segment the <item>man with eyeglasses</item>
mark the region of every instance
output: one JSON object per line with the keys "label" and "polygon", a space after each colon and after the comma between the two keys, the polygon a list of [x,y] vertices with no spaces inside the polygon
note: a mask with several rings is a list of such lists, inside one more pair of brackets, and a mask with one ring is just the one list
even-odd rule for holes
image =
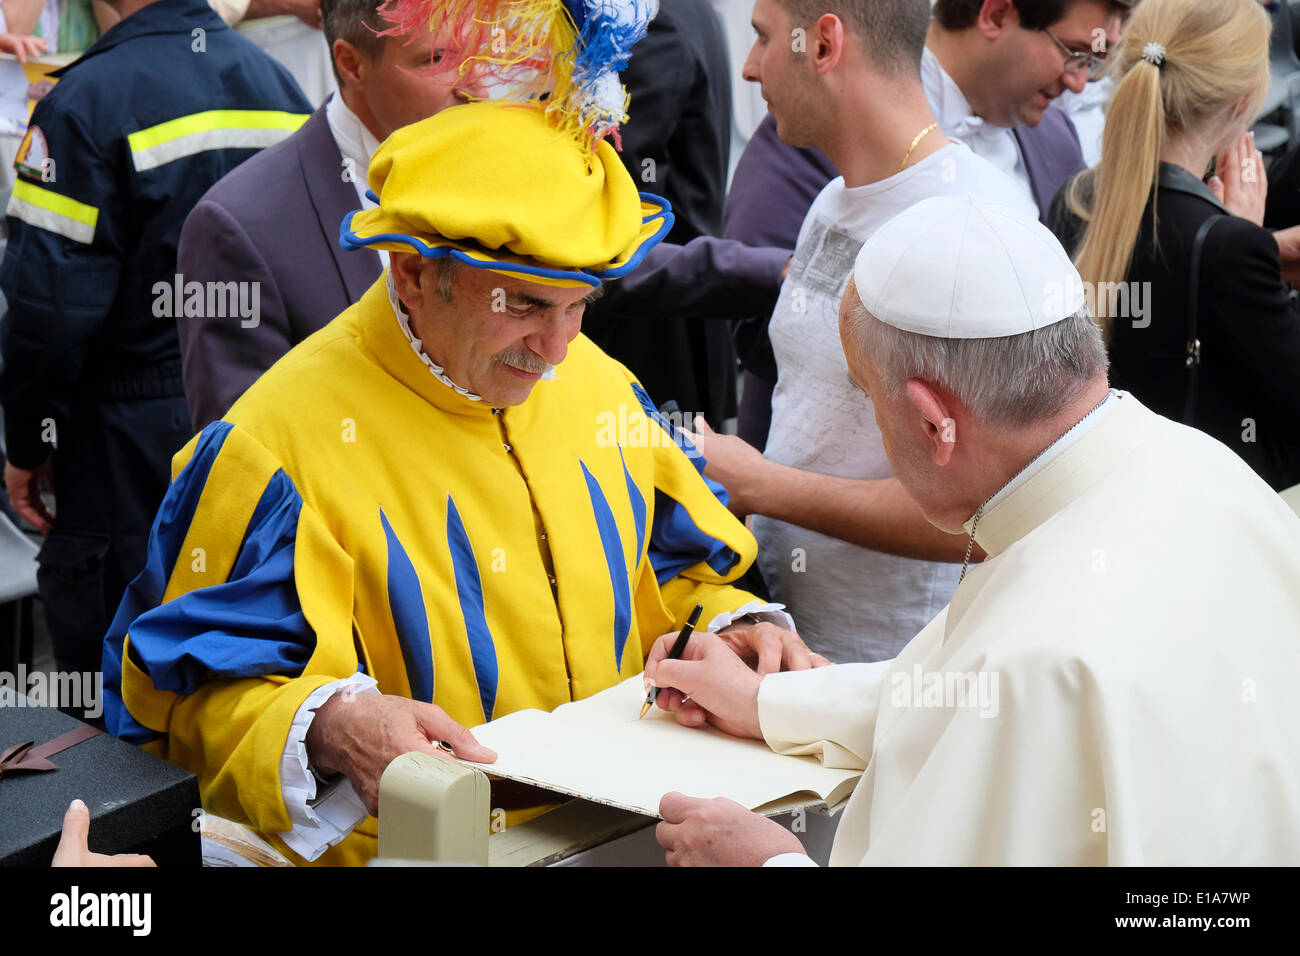
{"label": "man with eyeglasses", "polygon": [[1076,128],[1064,112],[1047,107],[1066,91],[1082,92],[1090,80],[1102,76],[1108,51],[1119,40],[1123,14],[1137,0],[937,0],[921,69],[926,95],[947,137],[965,142],[975,153],[1010,175],[1045,218],[1059,185],[1085,165]]}
{"label": "man with eyeglasses", "polygon": [[[1109,63],[1108,59],[1097,57],[1098,62],[1089,74],[1089,81],[1082,92],[1067,91],[1052,103],[1067,115],[1076,128],[1085,163],[1089,168],[1101,162],[1101,151],[1107,110],[1115,88],[1114,80],[1105,74],[1097,78],[1097,71],[1103,72]],[[1133,0],[1129,6],[1118,6],[1112,14],[1112,23],[1108,25],[1108,36],[1115,25],[1122,30],[1139,0]]]}

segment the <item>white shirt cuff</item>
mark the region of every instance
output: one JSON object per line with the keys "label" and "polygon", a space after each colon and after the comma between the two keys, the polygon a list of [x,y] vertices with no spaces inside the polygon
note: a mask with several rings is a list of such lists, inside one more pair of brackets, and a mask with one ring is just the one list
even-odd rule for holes
{"label": "white shirt cuff", "polygon": [[766,603],[755,600],[732,612],[724,612],[717,615],[709,622],[708,631],[714,633],[746,615],[753,615],[761,621],[768,621],[790,631],[796,630],[793,618],[784,611],[785,605],[778,603]]}
{"label": "white shirt cuff", "polygon": [[807,855],[800,853],[783,853],[770,858],[764,862],[763,867],[817,867],[818,864]]}
{"label": "white shirt cuff", "polygon": [[280,775],[283,800],[293,825],[292,830],[278,834],[290,850],[307,861],[314,861],[329,848],[343,840],[369,814],[347,777],[341,777],[318,796],[316,779],[309,769],[305,739],[316,710],[336,693],[378,694],[376,680],[359,672],[350,677],[323,685],[312,692],[295,713],[280,763]]}

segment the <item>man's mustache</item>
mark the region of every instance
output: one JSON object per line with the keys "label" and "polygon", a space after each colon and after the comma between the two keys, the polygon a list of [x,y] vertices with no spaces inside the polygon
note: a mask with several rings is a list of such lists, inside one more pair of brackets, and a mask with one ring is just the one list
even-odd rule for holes
{"label": "man's mustache", "polygon": [[497,361],[528,373],[543,373],[552,368],[551,364],[537,354],[526,348],[501,351],[496,357]]}

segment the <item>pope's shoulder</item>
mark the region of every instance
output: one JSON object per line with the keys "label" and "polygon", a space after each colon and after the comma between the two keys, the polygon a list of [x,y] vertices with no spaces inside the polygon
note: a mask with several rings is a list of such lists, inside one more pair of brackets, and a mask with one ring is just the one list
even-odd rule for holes
{"label": "pope's shoulder", "polygon": [[[1001,660],[1114,663],[1115,659],[1156,661],[1163,655],[1181,656],[1219,646],[1229,632],[1240,642],[1249,607],[1287,616],[1286,595],[1300,576],[1300,519],[1232,451],[1210,437],[1141,408],[1145,428],[1135,449],[1072,501],[999,556],[984,572],[988,578],[960,626],[979,629],[977,642]],[[1292,607],[1291,621],[1300,630],[1300,619]]]}

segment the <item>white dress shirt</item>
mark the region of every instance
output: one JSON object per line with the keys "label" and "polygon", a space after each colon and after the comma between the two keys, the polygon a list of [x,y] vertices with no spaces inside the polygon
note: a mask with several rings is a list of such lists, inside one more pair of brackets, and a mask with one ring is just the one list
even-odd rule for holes
{"label": "white dress shirt", "polygon": [[[381,144],[350,108],[343,102],[342,94],[331,96],[326,106],[326,120],[343,159],[340,176],[353,183],[361,209],[372,209],[378,204],[368,198],[367,174],[371,158]],[[386,269],[389,264],[388,250],[376,250],[381,260],[382,267]]]}
{"label": "white dress shirt", "polygon": [[1037,209],[1027,169],[1017,141],[1011,129],[994,125],[974,114],[970,103],[950,75],[946,72],[930,49],[926,48],[922,54],[921,76],[927,100],[944,134],[950,139],[964,143],[976,154],[1009,176],[1031,206]]}

